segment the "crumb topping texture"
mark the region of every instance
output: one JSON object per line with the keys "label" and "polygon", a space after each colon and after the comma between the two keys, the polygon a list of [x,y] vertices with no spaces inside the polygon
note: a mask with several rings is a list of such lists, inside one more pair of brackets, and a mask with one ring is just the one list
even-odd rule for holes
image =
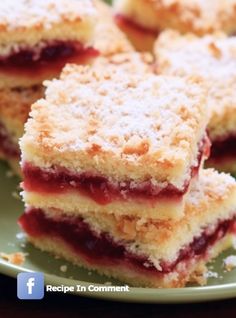
{"label": "crumb topping texture", "polygon": [[236,116],[235,117],[236,105],[236,37],[228,37],[220,33],[199,38],[191,34],[183,36],[174,31],[165,31],[158,39],[155,46],[155,54],[157,59],[156,64],[158,73],[169,75],[188,76],[201,76],[204,80],[209,89],[208,102],[208,106],[211,112],[211,120],[209,125],[210,135],[211,139],[216,139],[217,137],[235,132]]}
{"label": "crumb topping texture", "polygon": [[0,33],[3,32],[15,30],[22,30],[33,27],[39,28],[43,26],[44,28],[49,29],[53,27],[53,25],[63,22],[73,22],[81,20],[85,17],[93,17],[96,13],[92,1],[88,0],[79,1],[73,0],[68,1],[66,0],[59,0],[55,1],[51,0],[45,0],[41,1],[35,0],[9,0],[5,1],[0,1]]}

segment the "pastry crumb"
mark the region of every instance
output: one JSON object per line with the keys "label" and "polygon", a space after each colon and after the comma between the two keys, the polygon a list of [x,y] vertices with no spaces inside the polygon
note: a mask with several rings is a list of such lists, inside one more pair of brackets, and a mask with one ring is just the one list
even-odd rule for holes
{"label": "pastry crumb", "polygon": [[13,178],[14,174],[13,171],[9,170],[7,170],[6,173],[6,177],[9,178]]}
{"label": "pastry crumb", "polygon": [[21,200],[21,198],[19,194],[20,193],[18,193],[15,191],[12,192],[12,197],[17,200]]}
{"label": "pastry crumb", "polygon": [[204,265],[206,264],[200,264],[199,266],[191,276],[190,278],[190,282],[193,283],[197,283],[198,285],[202,286],[206,285],[207,281],[207,273],[208,271],[206,266]]}
{"label": "pastry crumb", "polygon": [[24,239],[26,238],[26,234],[22,232],[20,232],[16,234],[16,238],[19,240]]}
{"label": "pastry crumb", "polygon": [[219,278],[219,276],[217,272],[214,272],[210,270],[209,270],[203,275],[207,278]]}
{"label": "pastry crumb", "polygon": [[29,254],[18,252],[9,254],[4,253],[0,253],[1,258],[7,261],[12,264],[16,265],[20,265],[20,266],[24,264],[25,260],[25,257]]}
{"label": "pastry crumb", "polygon": [[66,272],[67,270],[67,266],[66,265],[62,265],[61,267],[60,265],[60,271],[62,272]]}
{"label": "pastry crumb", "polygon": [[236,267],[236,255],[232,255],[227,257],[224,259],[224,266],[226,270],[227,271],[229,272],[230,271]]}
{"label": "pastry crumb", "polygon": [[113,285],[111,284],[113,283],[108,281],[104,283],[104,285],[109,286]]}

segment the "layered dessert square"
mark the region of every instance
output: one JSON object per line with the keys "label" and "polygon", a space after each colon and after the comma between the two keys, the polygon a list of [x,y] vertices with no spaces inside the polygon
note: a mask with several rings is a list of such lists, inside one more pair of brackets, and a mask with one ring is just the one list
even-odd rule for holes
{"label": "layered dessert square", "polygon": [[207,106],[211,113],[210,121],[208,126],[209,136],[212,143],[211,155],[207,164],[225,172],[236,173],[236,71],[236,37],[228,37],[223,34],[210,35],[199,38],[192,34],[188,34],[184,36],[174,31],[166,31],[161,34],[155,45],[156,69],[158,74],[173,75],[184,77],[189,76],[201,76],[205,81],[205,85],[209,87]]}
{"label": "layered dessert square", "polygon": [[183,79],[176,77],[157,76],[149,72],[129,72],[127,67],[118,67],[113,63],[105,65],[96,63],[92,66],[69,65],[64,70],[60,79],[47,83],[46,98],[35,103],[32,107],[31,117],[26,124],[26,132],[21,140],[24,198],[27,205],[40,207],[42,205],[68,211],[98,212],[142,216],[164,219],[182,217],[184,210],[184,203],[192,181],[196,178],[202,162],[208,154],[209,146],[205,131],[208,119],[205,104],[205,88],[197,78]]}
{"label": "layered dessert square", "polygon": [[216,31],[223,31],[228,34],[233,35],[236,31],[236,13],[235,8],[236,4],[236,0],[229,1],[213,0],[209,0],[205,1],[199,0],[188,1],[184,0],[125,0],[113,0],[116,14],[115,19],[120,27],[128,36],[138,50],[144,51],[152,49],[155,39],[160,32],[166,29],[174,29],[182,33],[191,32],[201,36],[208,33],[212,33]]}
{"label": "layered dessert square", "polygon": [[28,117],[30,111],[31,105],[39,99],[43,97],[44,91],[44,87],[40,85],[28,88],[12,88],[0,90],[0,158],[6,160],[10,165],[16,173],[20,174],[20,168],[19,164],[20,158],[20,151],[18,143],[20,137],[22,137],[24,124]]}
{"label": "layered dessert square", "polygon": [[91,46],[96,20],[96,9],[92,1],[88,0],[83,1],[69,0],[46,0],[42,1],[32,0],[10,0],[8,1],[2,1],[0,5],[0,88],[19,87],[27,87],[40,84],[45,80],[58,76],[64,65],[70,62],[81,64],[85,63],[93,59],[99,53]]}
{"label": "layered dessert square", "polygon": [[222,251],[231,246],[236,236],[236,184],[234,179],[228,175],[209,169],[200,171],[198,182],[194,184],[186,201],[184,217],[179,220],[154,220],[149,218],[137,217],[128,215],[118,216],[113,214],[95,213],[91,212],[86,214],[51,208],[47,208],[47,203],[41,208],[29,206],[19,220],[19,224],[27,234],[30,241],[42,250],[51,252],[68,260],[75,264],[121,280],[135,286],[161,287],[168,288],[185,286],[188,282],[196,281],[203,284],[206,271],[206,263],[215,257]]}

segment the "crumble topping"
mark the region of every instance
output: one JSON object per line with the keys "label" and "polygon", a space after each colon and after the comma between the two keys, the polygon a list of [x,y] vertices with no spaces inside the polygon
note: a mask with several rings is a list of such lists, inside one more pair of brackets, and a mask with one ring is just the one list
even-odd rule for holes
{"label": "crumble topping", "polygon": [[24,264],[25,260],[25,256],[27,256],[27,254],[26,253],[16,252],[17,253],[8,254],[4,253],[0,253],[1,258],[9,262],[14,265],[18,265],[20,266]]}
{"label": "crumble topping", "polygon": [[68,265],[64,265],[60,266],[60,271],[64,273],[67,272],[68,267],[66,266]]}
{"label": "crumble topping", "polygon": [[100,0],[96,0],[94,3],[97,9],[98,13],[98,20],[95,26],[94,44],[93,44],[96,49],[98,49],[102,56],[111,56],[114,54],[125,52],[132,52],[133,48],[131,44],[128,40],[126,36],[117,26],[114,21],[113,16],[113,12],[110,6],[109,6]]}
{"label": "crumble topping", "polygon": [[156,71],[161,74],[176,75],[183,77],[193,75],[203,77],[205,84],[209,89],[208,100],[207,104],[211,114],[211,119],[208,127],[211,141],[218,138],[235,132],[236,118],[235,114],[236,108],[236,37],[227,37],[221,33],[206,36],[200,38],[192,34],[182,36],[178,33],[174,31],[166,31],[161,34],[155,45],[156,65]]}
{"label": "crumble topping", "polygon": [[[186,90],[186,82],[176,78],[160,77],[159,78],[151,74],[127,74],[115,68],[109,69],[108,64],[106,70],[99,66],[93,68],[74,66],[66,66],[62,75],[61,80],[55,80],[47,84],[46,100],[42,102],[49,106],[58,105],[63,113],[68,111],[68,106],[71,105],[71,113],[66,117],[78,117],[70,123],[72,129],[81,124],[87,126],[87,124],[97,127],[96,135],[83,133],[78,135],[84,142],[92,140],[94,145],[102,138],[100,146],[110,148],[109,141],[110,137],[117,137],[122,148],[130,145],[139,152],[140,143],[145,139],[145,144],[150,143],[153,147],[156,140],[157,144],[164,142],[160,140],[163,134],[168,141],[167,134],[174,138],[168,142],[173,145],[182,142],[183,147],[188,145],[184,143],[191,140],[187,138],[187,134],[200,127],[200,119],[202,114],[203,90],[194,79],[188,82],[189,86]],[[140,123],[139,125],[132,125],[132,121]],[[33,114],[37,107],[37,103],[33,107]],[[91,106],[91,99],[93,96],[93,103]],[[168,97],[166,94],[168,89]],[[165,121],[165,125],[161,123]]]}
{"label": "crumble topping", "polygon": [[0,33],[5,31],[22,30],[33,27],[38,29],[42,27],[49,29],[54,25],[63,22],[72,22],[85,19],[89,17],[94,18],[97,14],[92,1],[88,0],[79,1],[73,0],[45,0],[41,1],[35,0],[9,0],[0,2]]}

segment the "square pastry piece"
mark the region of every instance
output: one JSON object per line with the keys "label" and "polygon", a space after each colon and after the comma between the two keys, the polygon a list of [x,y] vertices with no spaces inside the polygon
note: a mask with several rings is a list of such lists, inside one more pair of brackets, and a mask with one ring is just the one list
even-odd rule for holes
{"label": "square pastry piece", "polygon": [[228,175],[211,170],[202,170],[199,174],[199,180],[192,188],[186,202],[184,217],[179,220],[157,220],[128,216],[117,216],[113,214],[108,215],[103,213],[90,213],[86,215],[58,209],[48,208],[39,209],[34,207],[28,207],[24,215],[20,218],[19,223],[33,244],[44,251],[49,251],[87,269],[94,269],[101,273],[121,280],[132,285],[144,287],[184,287],[188,282],[197,280],[201,284],[205,283],[206,263],[231,245],[236,236],[236,184],[234,179]]}
{"label": "square pastry piece", "polygon": [[145,216],[164,219],[171,217],[178,218],[183,215],[185,199],[192,181],[197,176],[199,168],[209,148],[205,132],[207,121],[205,102],[205,90],[197,80],[157,76],[149,72],[127,72],[128,66],[123,68],[113,64],[95,63],[94,67],[70,65],[65,68],[60,79],[47,83],[46,98],[38,101],[32,107],[31,117],[26,124],[26,131],[21,141],[22,165],[24,176],[24,199],[27,205],[38,207],[51,207],[74,213],[101,212],[122,215]]}
{"label": "square pastry piece", "polygon": [[192,32],[198,35],[202,35],[220,30],[233,35],[236,31],[236,0],[227,1],[217,0],[208,0],[204,1],[200,0],[114,0],[116,14],[115,18],[118,24],[124,32],[126,32],[136,48],[140,50],[152,50],[153,44],[158,34],[165,29],[174,29],[182,33]]}
{"label": "square pastry piece", "polygon": [[19,164],[20,158],[20,151],[18,143],[21,136],[22,138],[24,124],[27,120],[31,105],[39,99],[43,97],[44,91],[44,87],[40,85],[28,88],[18,88],[6,89],[0,90],[0,159],[3,159],[7,161],[16,173],[20,174],[20,168]]}
{"label": "square pastry piece", "polygon": [[200,38],[190,34],[183,36],[173,31],[167,31],[161,34],[155,45],[155,51],[157,70],[158,74],[175,75],[183,77],[190,76],[200,76],[205,80],[205,84],[209,89],[207,106],[211,113],[211,116],[208,128],[209,135],[212,143],[211,154],[208,165],[213,166],[220,170],[236,174],[236,37],[226,37],[224,34],[210,35]]}
{"label": "square pastry piece", "polygon": [[94,31],[94,27],[96,20],[96,10],[91,0],[78,1],[74,0],[46,0],[42,1],[34,0],[9,0],[7,1],[1,1],[0,8],[0,88],[13,87],[26,87],[42,83],[44,79],[49,79],[59,75],[60,71],[67,62],[71,62],[81,64],[87,62],[99,53],[90,46]]}

